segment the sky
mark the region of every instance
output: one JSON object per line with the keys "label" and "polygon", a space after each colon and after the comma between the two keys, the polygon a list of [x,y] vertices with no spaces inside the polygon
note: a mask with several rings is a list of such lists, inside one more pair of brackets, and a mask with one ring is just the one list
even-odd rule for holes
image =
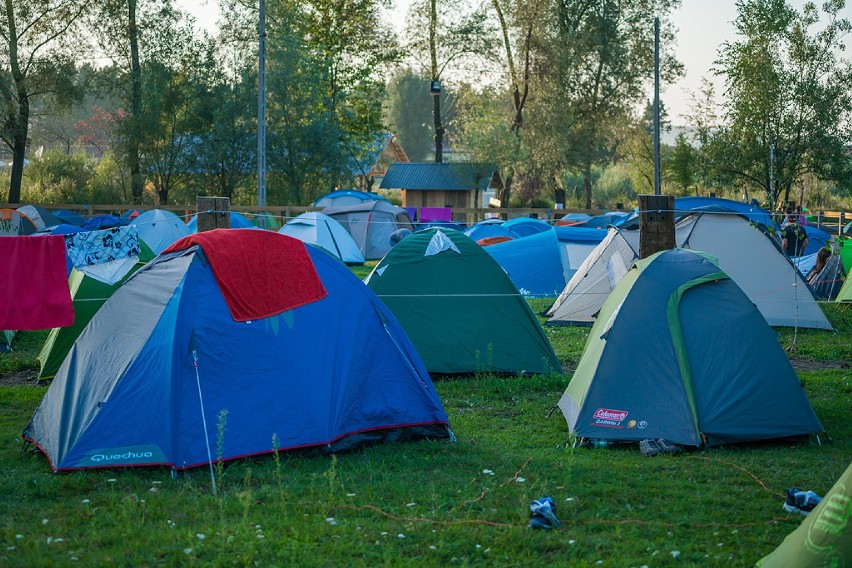
{"label": "sky", "polygon": [[[679,30],[677,36],[677,53],[685,68],[685,76],[675,84],[661,86],[661,99],[668,110],[670,121],[676,125],[685,123],[683,116],[690,112],[689,93],[698,93],[703,76],[715,82],[717,94],[722,94],[724,80],[713,75],[711,69],[723,42],[734,39],[733,22],[736,17],[736,0],[682,0],[682,7],[672,14],[675,25]],[[214,29],[218,10],[218,0],[178,0],[178,4],[193,14],[201,25],[209,29]],[[397,8],[390,13],[393,20],[400,28],[410,0],[394,0]],[[841,15],[852,20],[852,0],[850,0]],[[788,0],[789,4],[800,11],[806,0]],[[852,56],[852,40],[847,39],[847,57]]]}

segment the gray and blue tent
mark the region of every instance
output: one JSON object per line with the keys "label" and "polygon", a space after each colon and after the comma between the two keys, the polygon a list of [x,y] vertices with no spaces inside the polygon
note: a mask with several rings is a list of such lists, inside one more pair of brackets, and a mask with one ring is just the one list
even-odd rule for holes
{"label": "gray and blue tent", "polygon": [[282,450],[313,447],[323,451],[347,450],[361,443],[450,436],[446,415],[426,369],[394,316],[348,268],[325,252],[287,236],[268,231],[217,229],[182,239],[132,276],[98,311],[73,346],[22,435],[45,453],[54,470],[125,466],[167,465],[179,469]]}
{"label": "gray and blue tent", "polygon": [[155,209],[141,213],[132,219],[129,224],[137,227],[139,236],[152,250],[157,255],[181,238],[190,235],[192,232],[184,221],[178,215],[166,210]]}
{"label": "gray and blue tent", "polygon": [[365,260],[357,244],[349,233],[334,219],[320,212],[305,212],[291,220],[278,230],[279,233],[296,238],[306,243],[321,247],[346,264],[363,264]]}
{"label": "gray and blue tent", "polygon": [[638,261],[613,290],[596,320],[575,373],[559,403],[572,434],[585,438],[630,441],[662,438],[688,447],[804,436],[822,432],[822,427],[776,335],[751,301],[707,254],[674,248]]}

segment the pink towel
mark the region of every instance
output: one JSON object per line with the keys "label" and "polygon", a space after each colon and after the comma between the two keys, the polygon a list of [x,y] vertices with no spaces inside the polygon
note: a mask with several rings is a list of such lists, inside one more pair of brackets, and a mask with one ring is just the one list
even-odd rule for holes
{"label": "pink towel", "polygon": [[33,330],[67,326],[73,324],[74,316],[66,269],[66,251],[63,236],[39,236],[0,237],[0,329],[13,330]]}
{"label": "pink towel", "polygon": [[194,245],[199,245],[206,256],[221,292],[235,321],[247,321],[265,318],[321,299],[328,296],[303,242],[291,237],[269,231],[249,229],[218,229],[183,237],[160,254],[186,249]]}

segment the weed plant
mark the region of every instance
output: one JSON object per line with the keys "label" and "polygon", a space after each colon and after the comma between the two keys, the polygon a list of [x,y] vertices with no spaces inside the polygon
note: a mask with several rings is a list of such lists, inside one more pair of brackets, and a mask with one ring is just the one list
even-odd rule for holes
{"label": "weed plant", "polygon": [[[824,307],[837,332],[800,330],[793,359],[819,364],[798,373],[811,402],[832,441],[736,445],[648,458],[632,446],[603,449],[572,448],[561,412],[552,410],[570,380],[570,372],[530,377],[497,376],[487,373],[435,381],[458,442],[436,441],[376,445],[331,457],[280,452],[215,466],[217,495],[213,495],[208,467],[172,475],[167,468],[94,470],[53,474],[42,453],[23,450],[20,434],[45,392],[45,385],[0,386],[0,566],[148,565],[263,566],[533,566],[749,566],[776,547],[803,519],[782,511],[784,488],[796,486],[824,495],[852,460],[851,312],[841,305]],[[589,328],[545,328],[564,368],[573,369],[580,357]],[[527,529],[530,501],[546,495],[553,498],[564,527],[550,532]],[[35,365],[39,334],[19,334],[15,365],[2,362],[3,373]],[[227,443],[228,430],[236,427],[220,417],[217,444]],[[778,330],[782,346],[791,338],[789,330]],[[270,448],[276,445],[277,433],[270,432]]]}

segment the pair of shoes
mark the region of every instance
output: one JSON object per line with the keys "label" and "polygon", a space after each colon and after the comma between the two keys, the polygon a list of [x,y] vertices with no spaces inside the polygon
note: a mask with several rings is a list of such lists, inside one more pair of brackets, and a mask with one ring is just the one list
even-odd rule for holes
{"label": "pair of shoes", "polygon": [[660,449],[661,453],[668,454],[676,454],[682,452],[683,450],[681,447],[667,440],[661,438],[656,440],[656,442]]}
{"label": "pair of shoes", "polygon": [[822,498],[812,491],[804,491],[796,488],[786,490],[786,499],[782,509],[789,513],[798,513],[806,516],[819,504]]}
{"label": "pair of shoes", "polygon": [[561,527],[561,523],[555,515],[554,511],[555,507],[554,501],[549,497],[544,497],[530,502],[530,508],[532,516],[528,526],[532,528],[551,529]]}
{"label": "pair of shoes", "polygon": [[676,454],[684,451],[681,447],[662,438],[658,439],[649,439],[641,440],[639,445],[641,454],[648,456],[655,456],[659,454]]}

